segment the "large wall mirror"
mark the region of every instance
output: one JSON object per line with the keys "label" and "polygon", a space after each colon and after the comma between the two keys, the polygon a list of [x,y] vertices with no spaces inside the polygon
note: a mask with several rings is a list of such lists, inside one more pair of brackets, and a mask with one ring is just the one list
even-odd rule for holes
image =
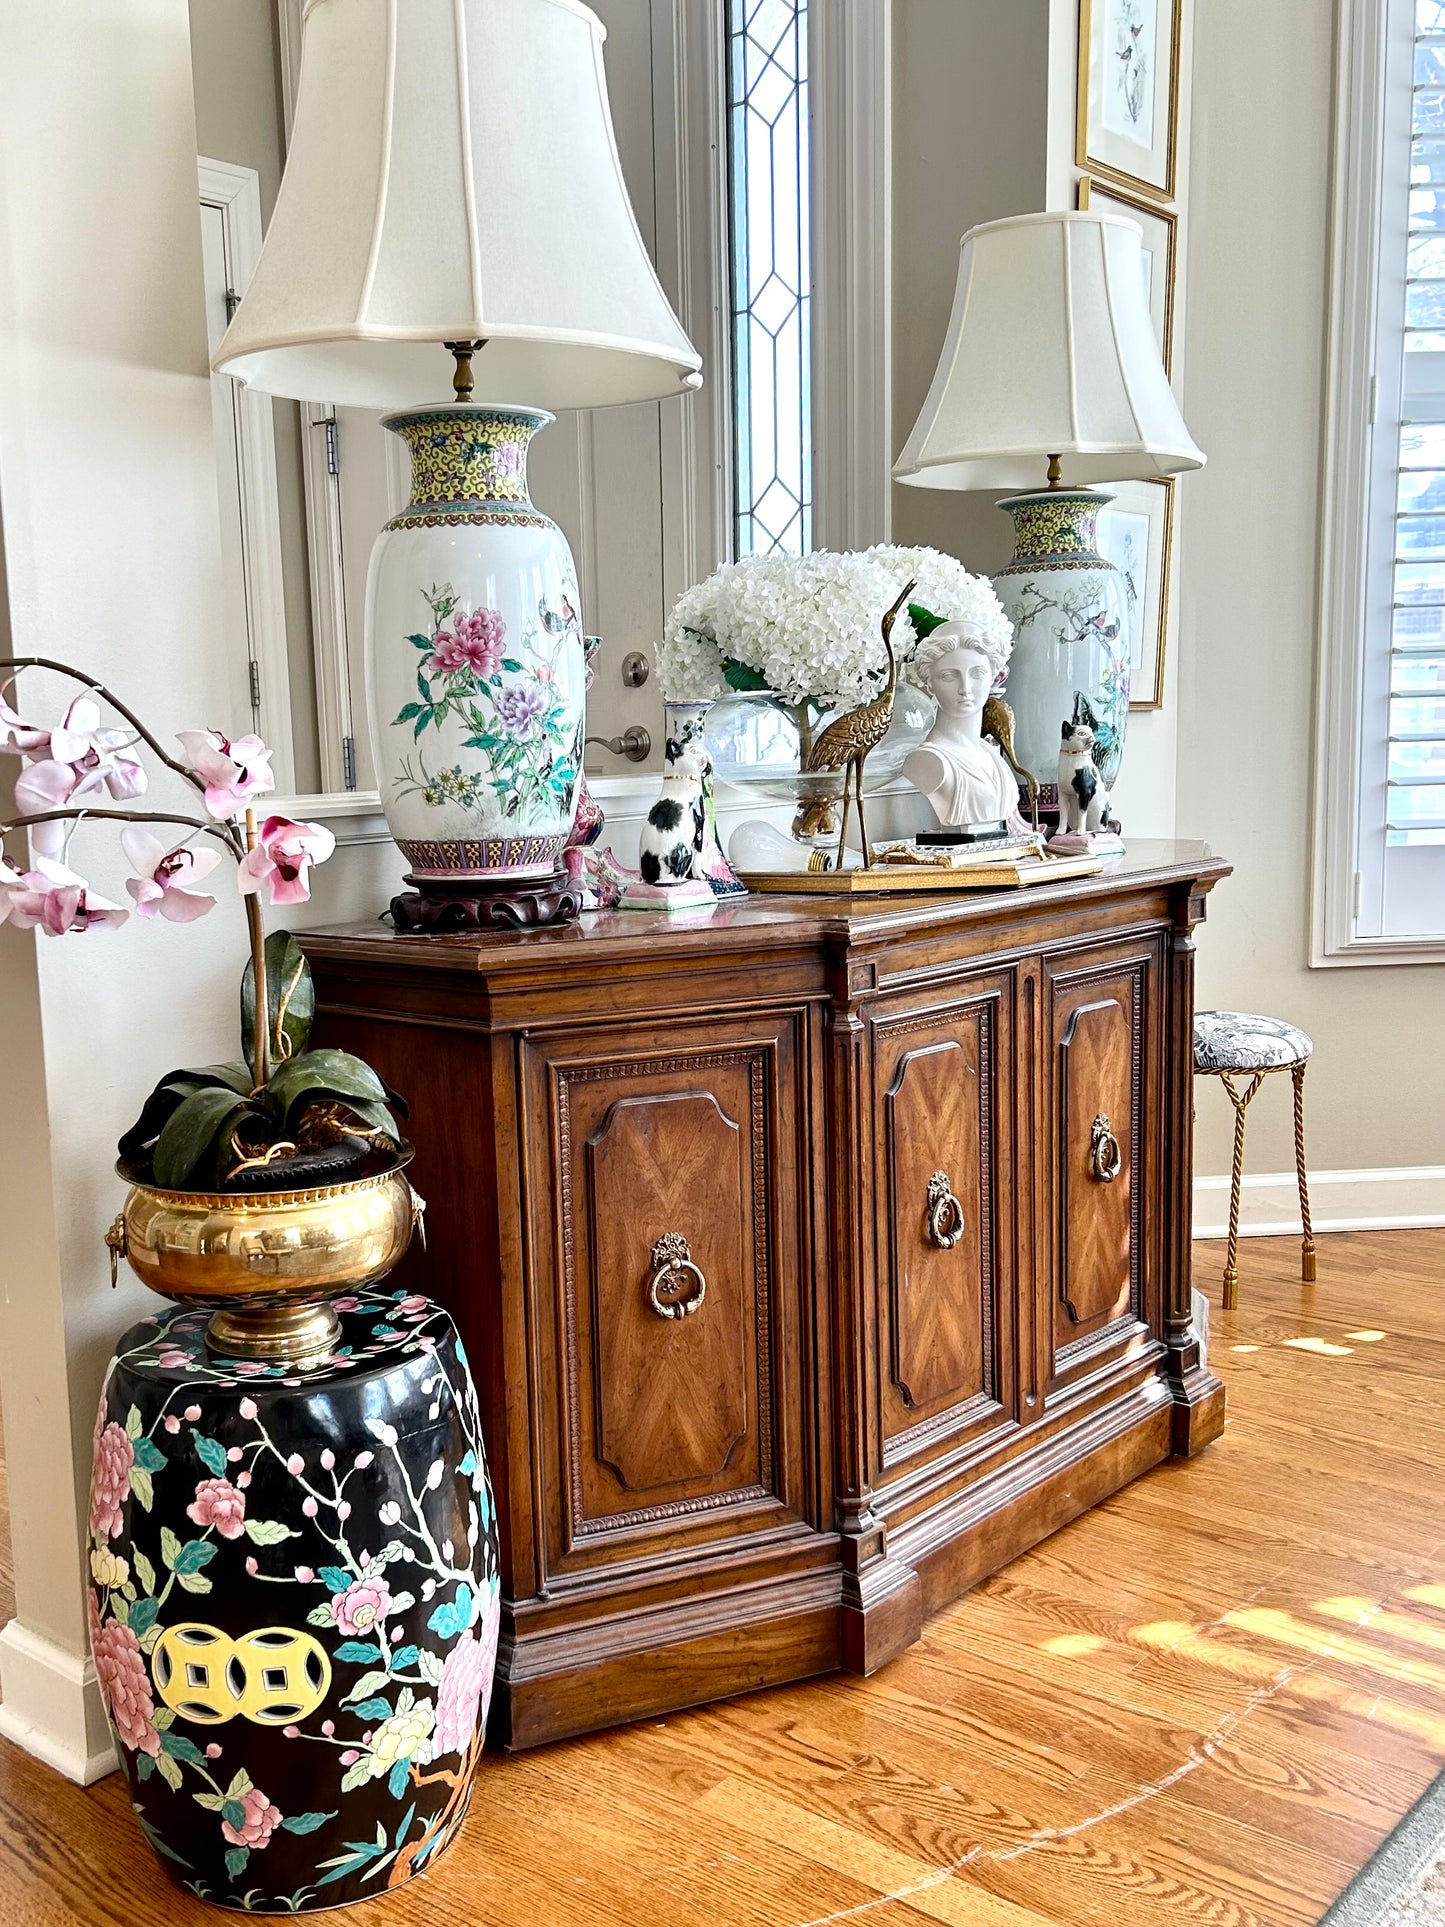
{"label": "large wall mirror", "polygon": [[[575,552],[587,628],[605,638],[587,720],[591,737],[617,737],[634,722],[649,729],[659,762],[664,715],[655,676],[640,687],[624,685],[620,665],[630,651],[651,656],[670,602],[728,551],[732,537],[727,472],[732,433],[727,377],[726,184],[720,172],[726,36],[721,0],[593,0],[608,29],[606,67],[619,150],[637,216],[667,289],[707,364],[704,396],[564,416],[533,445],[533,498],[562,525]],[[365,411],[272,400],[216,376],[213,403],[235,709],[274,746],[279,792],[307,800],[309,814],[362,817],[378,809],[366,719],[363,630],[366,573],[375,533],[407,496],[403,448]],[[303,0],[190,0],[207,326],[214,349],[252,270],[278,190],[300,61]],[[602,776],[636,774],[636,765],[594,743],[587,768]],[[447,394],[448,361],[438,350],[439,397]]]}

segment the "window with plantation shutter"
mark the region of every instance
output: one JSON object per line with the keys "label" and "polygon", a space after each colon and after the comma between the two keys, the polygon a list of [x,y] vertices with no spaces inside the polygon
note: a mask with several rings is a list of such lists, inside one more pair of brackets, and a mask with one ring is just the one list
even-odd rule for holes
{"label": "window with plantation shutter", "polygon": [[1321,829],[1316,865],[1315,962],[1445,959],[1445,0],[1344,0],[1336,161],[1331,419],[1325,534],[1319,776]]}

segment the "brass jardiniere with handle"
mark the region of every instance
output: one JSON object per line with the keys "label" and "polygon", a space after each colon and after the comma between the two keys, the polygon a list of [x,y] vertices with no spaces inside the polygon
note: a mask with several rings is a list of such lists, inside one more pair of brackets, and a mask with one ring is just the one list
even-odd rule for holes
{"label": "brass jardiniere with handle", "polygon": [[116,1169],[133,1185],[106,1237],[114,1277],[122,1256],[140,1281],[167,1298],[213,1311],[206,1338],[210,1349],[231,1356],[302,1363],[327,1356],[339,1336],[339,1322],[329,1300],[377,1282],[401,1260],[426,1207],[404,1174],[414,1152],[408,1144],[385,1170],[345,1182],[291,1191],[216,1193],[167,1190],[139,1180],[123,1161]]}

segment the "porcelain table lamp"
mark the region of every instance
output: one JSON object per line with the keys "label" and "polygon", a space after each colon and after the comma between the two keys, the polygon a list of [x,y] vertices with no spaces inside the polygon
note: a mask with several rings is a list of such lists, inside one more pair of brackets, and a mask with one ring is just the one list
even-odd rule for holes
{"label": "porcelain table lamp", "polygon": [[527,445],[555,410],[635,402],[683,393],[699,384],[700,361],[675,317],[645,249],[623,179],[606,95],[602,23],[580,0],[308,0],[293,133],[280,192],[257,269],[215,357],[215,368],[274,395],[379,409],[411,453],[412,499],[379,535],[369,570],[366,619],[367,681],[375,768],[389,828],[408,860],[411,890],[392,905],[398,927],[458,929],[488,923],[532,924],[575,915],[581,899],[560,861],[573,823],[581,771],[586,670],[576,573],[565,536],[528,498]]}
{"label": "porcelain table lamp", "polygon": [[[1146,301],[1141,229],[1132,221],[1085,212],[1039,214],[986,223],[964,235],[952,318],[932,387],[893,473],[903,482],[931,488],[1023,490],[999,501],[1015,520],[1015,554],[993,583],[1017,632],[1007,691],[1016,717],[1017,758],[1038,778],[1045,807],[1067,800],[1067,820],[1105,821],[1107,794],[1118,774],[1128,716],[1130,664],[1119,572],[1096,548],[1097,512],[1112,496],[1087,484],[1167,476],[1203,465],[1169,386]],[[1094,767],[1087,809],[1056,794],[1062,770],[1073,785],[1080,756]]]}

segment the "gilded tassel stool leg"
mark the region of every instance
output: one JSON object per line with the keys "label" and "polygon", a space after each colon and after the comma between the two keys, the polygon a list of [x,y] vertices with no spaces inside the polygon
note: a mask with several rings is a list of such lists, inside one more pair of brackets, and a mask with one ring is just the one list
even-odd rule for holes
{"label": "gilded tassel stool leg", "polygon": [[1303,1096],[1307,1063],[1302,1061],[1293,1066],[1294,1106],[1294,1142],[1302,1221],[1301,1279],[1304,1283],[1316,1282],[1316,1252],[1312,1232],[1305,1154]]}
{"label": "gilded tassel stool leg", "polygon": [[1262,1074],[1256,1073],[1242,1095],[1237,1091],[1229,1073],[1220,1072],[1221,1080],[1235,1109],[1235,1126],[1232,1167],[1229,1223],[1226,1262],[1223,1279],[1223,1309],[1234,1310],[1238,1304],[1237,1248],[1240,1195],[1243,1167],[1246,1110],[1262,1081]]}

